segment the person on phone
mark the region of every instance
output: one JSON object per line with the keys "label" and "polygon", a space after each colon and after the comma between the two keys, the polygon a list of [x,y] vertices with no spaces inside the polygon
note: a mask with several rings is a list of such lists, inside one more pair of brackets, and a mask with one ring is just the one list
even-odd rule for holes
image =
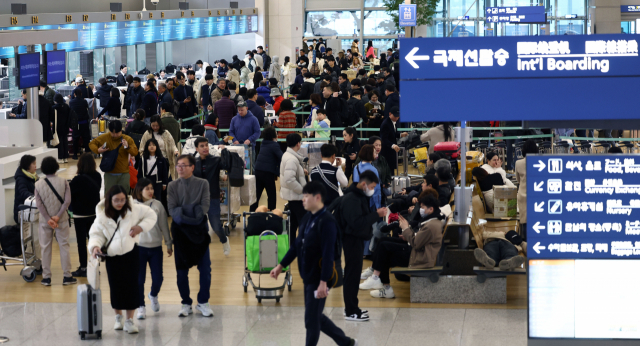
{"label": "person on phone", "polygon": [[112,150],[118,150],[118,155],[117,160],[112,171],[104,173],[105,192],[115,185],[121,185],[128,194],[130,189],[129,155],[134,156],[138,155],[138,149],[135,144],[134,140],[130,137],[122,133],[122,122],[118,121],[111,121],[108,125],[108,132],[97,137],[89,143],[90,150],[97,155]]}
{"label": "person on phone", "polygon": [[368,94],[369,102],[364,105],[366,112],[366,119],[363,123],[369,128],[379,128],[382,123],[383,114],[384,110],[384,105],[379,100],[380,95],[378,90],[374,89]]}
{"label": "person on phone", "polygon": [[146,313],[144,289],[146,277],[146,271],[147,263],[149,264],[152,280],[151,290],[148,295],[151,305],[151,309],[157,313],[161,309],[158,300],[158,295],[163,282],[163,254],[162,243],[163,237],[166,246],[168,256],[171,257],[173,253],[172,241],[167,220],[167,214],[163,205],[154,197],[156,190],[152,181],[146,178],[141,178],[138,182],[132,194],[138,204],[142,204],[151,208],[157,214],[157,222],[151,230],[140,235],[139,247],[140,259],[140,269],[138,280],[140,289],[139,292],[140,303],[137,315],[137,319],[146,319]]}
{"label": "person on phone", "polygon": [[356,133],[356,129],[353,127],[346,127],[343,131],[344,144],[342,150],[345,157],[345,175],[348,181],[350,179],[353,173],[354,165],[357,159],[357,156],[362,146],[361,141],[357,138]]}
{"label": "person on phone", "polygon": [[43,277],[41,284],[45,286],[51,286],[51,264],[53,240],[54,234],[60,250],[60,257],[62,269],[64,273],[63,285],[69,285],[77,283],[76,279],[72,277],[71,270],[71,263],[69,249],[69,218],[67,210],[71,202],[71,193],[69,185],[66,180],[55,175],[59,168],[56,158],[49,156],[43,159],[41,169],[46,176],[44,179],[39,179],[35,184],[35,198],[37,207],[40,213],[39,222],[38,237],[40,242]]}
{"label": "person on phone", "polygon": [[342,187],[348,187],[348,181],[341,167],[342,162],[340,158],[336,158],[337,150],[335,146],[331,144],[323,144],[321,147],[322,162],[311,170],[310,175],[310,179],[313,181],[317,181],[324,185],[326,192],[326,196],[324,200],[326,205],[330,205],[334,200],[343,195]]}
{"label": "person on phone", "polygon": [[418,232],[414,232],[407,220],[400,215],[399,221],[402,232],[399,238],[386,237],[381,239],[373,256],[373,274],[359,286],[361,290],[371,290],[370,295],[375,298],[396,298],[390,283],[389,270],[393,267],[408,267],[412,269],[423,269],[435,267],[436,259],[442,243],[442,232],[444,215],[440,214],[439,203],[433,196],[426,196],[420,202],[420,208],[419,212],[421,217]]}
{"label": "person on phone", "polygon": [[[141,233],[150,231],[156,224],[158,218],[155,212],[148,206],[134,202],[132,197],[128,195],[128,191],[120,185],[113,185],[105,194],[105,198],[96,206],[96,219],[91,228],[88,249],[94,258],[100,258],[104,259],[110,290],[111,305],[115,312],[115,319],[114,330],[123,330],[130,334],[138,333],[138,328],[133,321],[134,312],[140,305],[140,287],[139,283],[140,261],[140,253],[138,245]],[[123,315],[123,311],[126,311],[126,320]]]}
{"label": "person on phone", "polygon": [[352,346],[357,345],[357,340],[347,337],[343,331],[334,324],[332,320],[323,314],[324,307],[329,291],[327,284],[333,274],[335,253],[338,231],[338,225],[332,214],[326,210],[324,202],[326,191],[323,185],[315,180],[304,186],[302,191],[304,208],[307,212],[300,222],[300,235],[278,266],[273,269],[269,275],[276,280],[282,271],[298,257],[298,266],[304,285],[306,346],[317,346],[321,331],[331,338],[338,346]]}

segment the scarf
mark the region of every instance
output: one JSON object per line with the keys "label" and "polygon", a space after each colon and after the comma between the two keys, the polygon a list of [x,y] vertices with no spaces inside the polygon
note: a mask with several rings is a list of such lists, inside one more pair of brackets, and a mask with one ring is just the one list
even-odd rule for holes
{"label": "scarf", "polygon": [[369,103],[371,103],[374,107],[374,109],[381,109],[381,103],[378,101],[375,102],[370,100]]}
{"label": "scarf", "polygon": [[39,177],[38,176],[36,173],[30,173],[30,172],[23,169],[22,168],[22,172],[28,177],[36,181],[37,181]]}

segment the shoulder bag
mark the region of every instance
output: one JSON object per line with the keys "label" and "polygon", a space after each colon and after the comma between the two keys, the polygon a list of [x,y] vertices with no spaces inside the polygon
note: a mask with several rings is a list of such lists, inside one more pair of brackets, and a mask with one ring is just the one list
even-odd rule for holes
{"label": "shoulder bag", "polygon": [[[44,180],[57,198],[60,202],[62,206],[64,204],[64,200],[53,186],[49,180],[47,179],[49,178],[45,178]],[[67,210],[69,226],[71,226],[71,221],[72,217],[71,213],[70,215],[68,210]]]}
{"label": "shoulder bag", "polygon": [[[115,235],[118,231],[120,222],[118,222],[115,230],[109,241],[106,245],[102,246],[100,250],[102,254],[106,256],[108,253],[108,249]],[[105,261],[105,257],[101,257],[101,261]]]}
{"label": "shoulder bag", "polygon": [[100,165],[100,170],[105,173],[112,172],[115,167],[118,158],[119,152],[119,150],[122,145],[123,144],[119,144],[117,148],[113,150],[105,151],[107,152],[102,153],[102,159]]}

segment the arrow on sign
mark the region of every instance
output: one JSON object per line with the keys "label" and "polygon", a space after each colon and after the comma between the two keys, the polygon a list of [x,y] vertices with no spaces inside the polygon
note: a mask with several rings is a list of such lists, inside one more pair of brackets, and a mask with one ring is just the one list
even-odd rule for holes
{"label": "arrow on sign", "polygon": [[540,159],[538,164],[534,164],[533,166],[534,168],[538,168],[538,172],[540,172],[546,168],[546,166]]}
{"label": "arrow on sign", "polygon": [[538,184],[534,183],[534,191],[537,192],[542,192],[543,190],[542,186],[544,183],[544,181],[542,181]]}
{"label": "arrow on sign", "polygon": [[418,69],[419,69],[419,65],[414,61],[423,60],[430,60],[430,57],[427,55],[421,56],[415,55],[419,49],[419,47],[415,47],[406,55],[405,59],[411,64],[413,68]]}
{"label": "arrow on sign", "polygon": [[533,246],[534,252],[535,250],[537,254],[540,254],[540,250],[544,250],[547,248],[544,246],[540,246],[540,242],[538,242]]}
{"label": "arrow on sign", "polygon": [[545,202],[541,202],[538,204],[539,203],[534,203],[534,211],[537,212],[544,212],[544,211],[543,207]]}
{"label": "arrow on sign", "polygon": [[540,233],[540,230],[544,230],[545,228],[545,226],[541,226],[540,223],[541,222],[536,222],[536,224],[532,227],[534,231],[537,231],[535,232]]}

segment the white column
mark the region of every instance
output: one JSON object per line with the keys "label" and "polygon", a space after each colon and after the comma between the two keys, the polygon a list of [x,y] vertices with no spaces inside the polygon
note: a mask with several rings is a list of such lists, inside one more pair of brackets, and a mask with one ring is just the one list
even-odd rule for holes
{"label": "white column", "polygon": [[[302,44],[304,16],[304,0],[262,0],[268,2],[268,7],[267,18],[268,28],[266,28],[266,40],[265,44],[268,44],[270,57],[280,56],[280,64],[283,64],[285,56],[290,56],[292,60],[295,53],[295,47],[302,48]],[[258,5],[259,0],[255,3]]]}
{"label": "white column", "polygon": [[595,9],[589,10],[592,14],[592,34],[594,31],[598,34],[613,33],[620,33],[621,29],[621,14],[620,10],[621,0],[591,0],[590,4],[595,5]]}

